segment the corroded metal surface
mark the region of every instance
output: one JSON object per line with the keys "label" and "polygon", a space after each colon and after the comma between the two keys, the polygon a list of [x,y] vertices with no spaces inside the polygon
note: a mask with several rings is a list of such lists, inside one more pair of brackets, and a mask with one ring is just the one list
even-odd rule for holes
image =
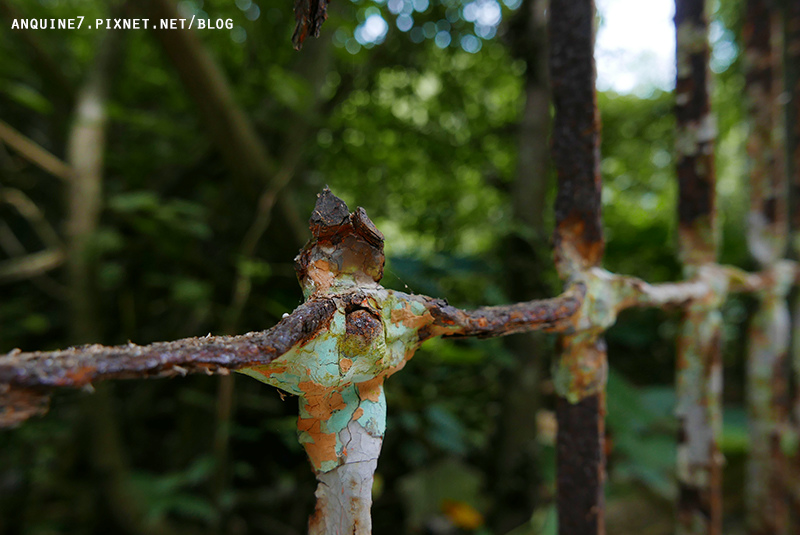
{"label": "corroded metal surface", "polygon": [[[794,0],[786,3],[786,14],[784,30],[786,92],[788,97],[786,116],[787,168],[789,177],[790,237],[790,253],[794,259],[800,258],[800,1]],[[792,409],[794,435],[793,450],[790,450],[791,465],[788,471],[790,491],[792,497],[793,527],[795,531],[800,531],[800,294],[795,293],[793,305],[793,330],[791,356],[795,388]]]}
{"label": "corroded metal surface", "polygon": [[336,309],[333,302],[326,300],[306,302],[269,330],[236,336],[206,336],[140,346],[132,343],[111,347],[91,345],[50,352],[23,352],[16,350],[0,357],[0,384],[25,387],[81,387],[98,380],[174,376],[182,376],[190,373],[225,374],[228,370],[256,364],[266,364],[298,344],[303,343],[330,321]]}
{"label": "corroded metal surface", "polygon": [[709,56],[708,25],[705,15],[705,0],[677,0],[675,15],[676,37],[677,75],[675,95],[676,137],[675,147],[679,188],[679,250],[682,261],[686,264],[698,264],[716,261],[717,226],[716,217],[716,196],[713,147],[716,130],[715,119],[710,110],[709,91]]}
{"label": "corroded metal surface", "polygon": [[[679,425],[677,460],[678,501],[676,533],[690,535],[710,534],[719,535],[722,529],[722,494],[721,490],[722,460],[719,444],[722,427],[722,380],[721,336],[722,318],[719,310],[728,291],[728,279],[713,275],[706,278],[710,291],[705,296],[691,301],[685,309],[678,338],[676,381],[676,414]],[[710,109],[708,25],[705,0],[677,0],[675,17],[677,78],[675,95],[676,139],[675,147],[679,188],[679,254],[687,277],[699,274],[716,261],[718,236],[714,163],[715,118]]]}
{"label": "corroded metal surface", "polygon": [[[786,460],[781,445],[788,418],[788,399],[786,383],[788,372],[789,317],[786,299],[792,275],[777,267],[773,271],[772,283],[758,293],[759,304],[749,327],[747,394],[751,448],[747,467],[746,500],[748,529],[751,534],[786,533],[788,528],[788,513],[783,475],[786,469]],[[775,24],[776,6],[767,0],[747,0],[743,31],[747,104],[751,126],[748,144],[751,196],[747,241],[751,254],[760,265],[770,267],[784,255],[788,239],[787,202],[787,179],[783,172],[781,119],[776,104],[781,91],[778,37]]]}
{"label": "corroded metal surface", "polygon": [[750,431],[750,455],[748,459],[748,476],[746,487],[749,532],[755,534],[768,534],[787,533],[788,521],[787,495],[783,483],[787,466],[781,445],[788,414],[787,364],[790,330],[790,320],[786,297],[792,283],[793,274],[787,270],[774,269],[774,284],[759,294],[759,307],[752,319],[748,334],[749,343],[747,377],[748,424]]}
{"label": "corroded metal surface", "polygon": [[[720,307],[729,292],[756,292],[761,303],[751,328],[749,402],[754,452],[747,489],[752,533],[781,533],[785,525],[781,445],[788,404],[785,377],[789,323],[785,295],[800,277],[797,263],[780,260],[786,240],[785,184],[775,172],[775,113],[769,26],[765,2],[749,0],[746,20],[747,92],[754,118],[749,150],[753,160],[753,190],[748,245],[763,269],[757,274],[717,264],[713,158],[714,129],[708,104],[707,33],[702,0],[678,0],[676,8],[678,75],[676,95],[680,249],[687,281],[656,284],[608,272],[600,267],[604,247],[601,217],[599,159],[600,124],[594,89],[593,24],[595,16],[593,0],[552,0],[550,34],[551,72],[556,112],[552,151],[559,179],[556,207],[555,260],[567,289],[556,298],[464,311],[436,298],[386,290],[380,284],[384,263],[383,236],[360,208],[353,212],[327,189],[320,195],[309,224],[313,237],[295,260],[306,302],[268,331],[230,337],[204,337],[140,346],[88,346],[53,352],[12,352],[0,358],[0,425],[12,425],[46,410],[49,391],[56,387],[82,387],[103,379],[159,377],[193,373],[226,374],[233,369],[299,396],[298,434],[319,480],[316,510],[309,520],[310,533],[369,534],[372,479],[385,430],[386,410],[383,381],[402,368],[424,341],[434,337],[491,337],[532,330],[560,333],[560,357],[554,369],[559,427],[557,440],[559,532],[563,534],[603,534],[604,426],[607,359],[603,335],[624,308],[680,306],[685,311],[678,349],[678,415],[681,425],[678,449],[679,533],[721,533],[719,432],[721,427]],[[788,52],[800,55],[800,4],[794,1],[796,51],[790,38]],[[795,177],[793,196],[800,202],[799,148],[793,146]],[[800,216],[793,214],[796,253],[800,253]],[[794,361],[800,378],[800,349]]]}
{"label": "corroded metal surface", "polygon": [[558,191],[556,201],[555,261],[562,277],[600,263],[604,248],[600,208],[601,184],[599,169],[600,121],[596,103],[595,82],[596,73],[593,55],[595,6],[593,0],[552,0],[550,6],[550,69],[552,93],[555,110],[552,137],[552,156],[558,179]]}
{"label": "corroded metal surface", "polygon": [[[558,519],[559,533],[582,534],[605,533],[604,524],[604,498],[603,494],[604,470],[604,394],[597,394],[586,397],[577,403],[572,403],[563,398],[557,400],[556,412],[558,421],[557,442],[557,462],[558,468],[557,481]],[[598,347],[598,351],[604,352],[604,348]]]}
{"label": "corroded metal surface", "polygon": [[774,81],[774,53],[772,45],[772,17],[769,0],[747,0],[743,34],[745,48],[744,61],[746,79],[745,90],[748,112],[751,124],[747,147],[750,160],[750,171],[751,201],[748,219],[748,246],[753,257],[764,266],[782,258],[786,245],[787,206],[786,180],[775,168],[776,154],[782,149],[774,146],[773,139],[775,124],[773,100],[777,97]]}
{"label": "corroded metal surface", "polygon": [[790,180],[789,186],[790,226],[792,231],[791,250],[794,259],[800,259],[800,2],[792,0],[785,3],[786,9],[785,27],[784,31],[786,92],[788,98],[786,119],[787,167]]}
{"label": "corroded metal surface", "polygon": [[297,50],[301,49],[304,41],[308,36],[319,37],[321,26],[327,18],[327,0],[295,0],[294,5],[294,9],[296,24],[292,39],[293,47]]}
{"label": "corroded metal surface", "polygon": [[605,532],[603,502],[605,472],[604,439],[605,389],[607,373],[607,361],[602,331],[615,320],[619,296],[602,271],[590,271],[600,265],[604,249],[601,214],[600,140],[600,121],[595,89],[594,34],[595,5],[593,0],[552,0],[550,6],[549,44],[551,85],[555,112],[552,136],[552,156],[558,179],[556,203],[556,227],[554,238],[556,267],[562,279],[569,281],[579,280],[587,286],[587,293],[576,322],[576,333],[562,337],[560,355],[553,371],[558,398],[557,471],[559,534],[564,535],[601,534]]}
{"label": "corroded metal surface", "polygon": [[[58,386],[81,387],[105,379],[171,376],[198,372],[225,374],[234,369],[300,396],[298,433],[320,481],[317,510],[310,520],[311,533],[328,533],[332,522],[349,533],[369,533],[370,488],[385,427],[386,408],[382,388],[384,378],[401,369],[423,341],[436,336],[495,336],[535,329],[563,333],[561,357],[554,374],[563,424],[559,436],[559,489],[561,526],[564,533],[602,533],[603,427],[604,387],[608,368],[601,333],[611,326],[622,309],[638,306],[682,306],[715,308],[708,300],[722,299],[727,291],[772,291],[779,276],[784,288],[798,280],[798,264],[788,261],[754,275],[729,266],[703,265],[685,282],[654,284],[593,267],[572,273],[567,291],[552,299],[465,311],[450,306],[444,300],[386,290],[378,284],[383,261],[382,237],[361,209],[351,214],[330,192],[324,192],[310,224],[315,236],[297,258],[298,274],[308,300],[269,331],[231,337],[205,337],[139,346],[132,344],[117,347],[87,346],[62,351],[27,353],[14,351],[0,358],[0,424],[15,424],[46,409],[48,391]],[[699,319],[697,339],[706,339],[707,329]],[[346,508],[337,493],[350,488]],[[712,415],[707,418],[713,428],[719,420]],[[687,493],[685,499],[707,500]]]}
{"label": "corroded metal surface", "polygon": [[721,397],[722,391],[721,329],[722,319],[719,309],[725,295],[725,288],[719,288],[719,292],[710,294],[708,298],[692,302],[685,310],[678,339],[676,385],[676,413],[679,423],[677,470],[679,493],[677,508],[677,532],[683,534],[721,534],[722,522],[722,503],[721,486],[722,458],[719,448],[722,423]]}
{"label": "corroded metal surface", "polygon": [[[297,428],[299,440],[306,450],[319,483],[316,493],[317,506],[309,521],[309,533],[313,535],[368,535],[371,531],[370,509],[373,479],[386,426],[386,400],[382,389],[385,378],[402,369],[426,337],[445,333],[449,328],[437,326],[423,299],[408,299],[406,295],[385,290],[379,284],[384,266],[383,237],[360,208],[351,214],[345,204],[327,189],[319,196],[310,221],[312,238],[295,260],[298,277],[307,300],[332,299],[337,309],[327,326],[271,363],[240,370],[245,374],[298,396],[300,408]],[[344,294],[351,297],[346,301],[339,298]],[[419,335],[424,327],[427,334]]]}

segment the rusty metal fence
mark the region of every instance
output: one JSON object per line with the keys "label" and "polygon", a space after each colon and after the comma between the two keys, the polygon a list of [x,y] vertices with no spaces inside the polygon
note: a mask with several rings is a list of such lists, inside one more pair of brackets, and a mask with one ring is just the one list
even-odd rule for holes
{"label": "rusty metal fence", "polygon": [[593,0],[550,0],[550,70],[555,116],[551,148],[558,177],[554,262],[565,284],[565,293],[552,299],[464,311],[435,298],[387,290],[379,285],[383,271],[383,237],[361,208],[351,213],[328,189],[320,195],[310,221],[312,238],[296,259],[296,269],[307,301],[270,330],[238,336],[197,338],[140,346],[87,346],[52,352],[12,352],[0,358],[0,424],[14,425],[45,410],[50,392],[57,387],[81,387],[103,379],[175,376],[191,373],[227,374],[233,369],[300,396],[299,435],[319,480],[317,509],[309,522],[310,533],[370,533],[371,486],[385,427],[384,379],[402,368],[424,341],[434,337],[497,336],[536,329],[560,334],[560,355],[553,373],[557,394],[557,492],[559,533],[582,535],[604,533],[604,416],[608,362],[603,335],[625,308],[679,306],[683,312],[677,355],[677,415],[680,427],[677,454],[677,531],[686,534],[722,534],[721,455],[719,446],[722,424],[721,306],[731,292],[755,294],[758,305],[748,333],[747,381],[750,445],[746,485],[748,530],[752,534],[800,533],[800,474],[798,428],[800,410],[800,339],[789,359],[791,334],[789,296],[800,277],[799,265],[784,255],[800,256],[800,43],[800,1],[747,0],[744,32],[747,106],[751,124],[748,146],[750,189],[747,244],[761,271],[753,273],[717,263],[719,226],[715,203],[714,118],[710,105],[708,25],[704,0],[676,0],[677,83],[675,93],[677,175],[679,183],[679,250],[685,281],[656,284],[609,272],[601,268],[604,246],[601,215],[600,119],[596,102],[594,47],[595,6]]}

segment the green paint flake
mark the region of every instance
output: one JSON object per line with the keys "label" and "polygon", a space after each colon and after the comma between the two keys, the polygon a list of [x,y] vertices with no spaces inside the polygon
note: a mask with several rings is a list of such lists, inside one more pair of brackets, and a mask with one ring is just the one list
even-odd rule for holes
{"label": "green paint flake", "polygon": [[[372,341],[346,332],[347,317],[343,305],[337,310],[331,320],[329,327],[301,346],[295,347],[269,364],[240,370],[241,373],[300,397],[300,421],[307,425],[308,419],[317,419],[320,425],[312,431],[304,430],[298,432],[300,442],[307,446],[316,444],[314,435],[335,435],[335,449],[338,460],[322,460],[315,468],[322,473],[333,470],[346,459],[347,427],[357,413],[357,422],[372,436],[382,437],[386,428],[386,401],[382,386],[378,386],[378,401],[360,398],[358,385],[390,375],[401,368],[419,344],[419,329],[431,321],[424,303],[406,298],[379,287],[375,289],[360,289],[367,297],[363,305],[373,310],[381,320],[383,329]],[[392,312],[403,320],[392,321]],[[326,414],[326,403],[332,406]],[[309,407],[312,402],[318,405]]]}
{"label": "green paint flake", "polygon": [[340,391],[345,403],[345,408],[340,410],[333,411],[329,420],[326,422],[328,431],[338,433],[345,428],[351,420],[354,413],[360,405],[360,400],[358,396],[357,389],[353,384]]}
{"label": "green paint flake", "polygon": [[385,398],[384,390],[381,386],[380,391],[379,401],[375,402],[368,400],[362,400],[359,407],[363,409],[364,413],[357,421],[363,427],[373,436],[383,436],[386,429],[387,406]]}

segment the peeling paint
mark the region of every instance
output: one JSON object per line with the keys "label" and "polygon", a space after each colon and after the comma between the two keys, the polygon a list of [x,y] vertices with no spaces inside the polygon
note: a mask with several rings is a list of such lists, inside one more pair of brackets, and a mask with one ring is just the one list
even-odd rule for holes
{"label": "peeling paint", "polygon": [[607,380],[607,363],[604,340],[598,337],[595,331],[585,331],[575,335],[563,336],[560,342],[560,357],[555,364],[553,372],[553,380],[557,394],[574,404],[588,397],[594,396],[604,392]]}
{"label": "peeling paint", "polygon": [[722,429],[722,388],[723,382],[721,349],[722,321],[720,310],[729,289],[729,277],[722,274],[716,265],[719,227],[716,211],[716,185],[714,151],[716,133],[715,118],[710,109],[709,41],[706,0],[677,0],[675,17],[677,69],[676,92],[676,159],[679,188],[679,254],[686,278],[695,277],[706,283],[708,292],[689,301],[685,307],[677,344],[676,379],[676,414],[679,425],[676,466],[678,487],[677,519],[676,532],[682,535],[720,535],[722,531],[722,456],[719,445]]}
{"label": "peeling paint", "polygon": [[[329,329],[321,332],[301,346],[294,348],[268,365],[242,369],[242,373],[300,397],[300,412],[299,437],[309,454],[316,471],[327,472],[345,462],[344,445],[338,437],[353,418],[376,436],[384,436],[386,407],[382,389],[383,380],[403,367],[419,345],[419,329],[432,324],[433,318],[422,303],[404,301],[391,291],[380,289],[365,290],[366,298],[360,308],[348,314],[344,308],[337,310],[330,323]],[[348,331],[348,317],[361,316],[362,327],[367,324],[367,333]]]}
{"label": "peeling paint", "polygon": [[745,493],[748,529],[751,534],[787,533],[789,519],[787,497],[783,480],[787,467],[787,461],[781,447],[784,432],[788,423],[789,403],[787,387],[790,322],[786,298],[792,277],[778,260],[784,255],[788,241],[787,199],[788,185],[783,171],[781,115],[777,97],[782,90],[780,82],[780,40],[775,24],[777,6],[767,0],[747,0],[743,31],[745,50],[745,91],[751,128],[748,140],[748,153],[750,164],[750,204],[747,239],[748,247],[755,260],[771,274],[771,284],[758,293],[759,305],[750,323],[747,368],[747,401],[750,442]]}
{"label": "peeling paint", "polygon": [[676,5],[676,54],[677,68],[675,113],[676,119],[676,136],[675,149],[679,190],[678,216],[679,222],[679,256],[684,264],[697,265],[715,261],[718,238],[718,225],[716,219],[716,186],[713,147],[716,134],[716,120],[710,109],[710,93],[708,25],[705,14],[706,5],[704,0],[677,0]]}
{"label": "peeling paint", "polygon": [[685,311],[678,340],[676,390],[677,398],[676,415],[680,426],[677,450],[677,476],[679,488],[678,509],[678,534],[720,534],[722,523],[722,506],[721,483],[723,458],[719,448],[722,426],[722,412],[721,407],[722,383],[721,334],[722,318],[719,309],[725,293],[716,293],[703,300],[693,302]]}
{"label": "peeling paint", "polygon": [[744,19],[743,34],[745,45],[744,63],[746,80],[745,91],[750,126],[747,147],[750,164],[751,203],[748,218],[748,246],[753,257],[763,266],[776,261],[782,257],[787,244],[787,185],[785,177],[780,171],[781,149],[775,144],[781,138],[775,134],[778,121],[775,111],[774,102],[780,89],[773,66],[777,64],[776,57],[778,50],[773,47],[772,20],[773,14],[769,0],[748,0],[746,4],[746,15]]}
{"label": "peeling paint", "polygon": [[787,295],[792,283],[793,275],[783,262],[775,267],[773,284],[759,294],[759,306],[752,319],[748,334],[747,402],[750,439],[750,454],[748,458],[746,493],[748,512],[748,526],[753,534],[784,533],[788,524],[788,505],[783,483],[787,460],[782,448],[783,437],[788,421],[789,403],[787,378],[790,323]]}
{"label": "peeling paint", "polygon": [[[383,270],[382,236],[361,209],[351,214],[345,204],[326,190],[319,198],[310,225],[314,236],[296,259],[298,277],[308,301],[327,296],[334,296],[336,308],[327,326],[268,364],[244,368],[240,372],[299,397],[298,439],[305,449],[319,481],[316,510],[309,520],[310,534],[367,534],[371,532],[370,507],[373,476],[386,426],[386,401],[383,389],[384,379],[401,369],[426,337],[447,332],[447,327],[434,327],[435,320],[425,301],[384,289],[378,284]],[[420,334],[421,329],[428,329],[425,337]]]}
{"label": "peeling paint", "polygon": [[[601,217],[599,159],[600,122],[595,99],[593,49],[594,2],[590,0],[551,0],[551,70],[556,114],[553,136],[553,155],[560,184],[556,204],[555,262],[567,290],[554,299],[462,311],[443,300],[391,291],[379,286],[384,267],[383,236],[360,208],[353,212],[327,189],[320,195],[309,224],[313,237],[294,260],[306,302],[270,331],[234,337],[213,337],[122,348],[93,346],[52,353],[0,355],[0,396],[6,403],[0,421],[14,423],[44,409],[47,395],[36,388],[60,385],[83,386],[98,378],[224,373],[242,366],[241,372],[299,397],[298,434],[318,478],[317,508],[309,520],[310,534],[369,534],[372,480],[386,427],[385,379],[404,367],[422,342],[436,336],[495,336],[535,329],[561,333],[560,356],[553,369],[557,398],[558,434],[557,442],[559,532],[563,535],[603,534],[604,424],[608,363],[603,335],[625,307],[678,305],[685,309],[678,342],[676,414],[681,425],[677,451],[678,534],[721,534],[721,455],[718,447],[722,421],[721,305],[730,291],[756,292],[760,303],[750,328],[748,385],[751,443],[747,490],[749,531],[760,534],[786,532],[786,453],[798,448],[798,432],[788,433],[787,353],[790,324],[786,299],[790,287],[800,279],[798,264],[779,260],[787,244],[786,183],[781,179],[777,114],[767,0],[749,0],[744,27],[747,76],[746,91],[753,120],[748,148],[752,160],[748,247],[763,271],[753,274],[715,263],[718,239],[713,151],[717,125],[709,107],[708,42],[704,0],[676,1],[677,79],[676,91],[679,248],[686,278],[683,282],[654,284],[601,269],[604,246]],[[800,216],[793,214],[795,255],[800,255]],[[794,374],[800,379],[800,335],[795,337]],[[800,183],[796,172],[791,196],[796,206]],[[800,423],[800,393],[795,399],[796,420]],[[793,158],[800,163],[800,148],[793,146]],[[800,504],[800,488],[795,483],[796,502]]]}

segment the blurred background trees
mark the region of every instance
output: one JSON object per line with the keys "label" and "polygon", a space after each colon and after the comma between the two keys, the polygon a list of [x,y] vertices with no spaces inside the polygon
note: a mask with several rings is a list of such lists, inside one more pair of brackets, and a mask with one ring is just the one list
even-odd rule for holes
{"label": "blurred background trees", "polygon": [[[545,58],[546,0],[336,0],[319,40],[309,39],[300,53],[290,47],[294,16],[286,0],[156,0],[106,3],[92,0],[0,0],[0,351],[48,349],[89,342],[116,344],[265,329],[302,301],[291,261],[308,236],[306,221],[319,190],[327,184],[351,206],[362,205],[387,237],[386,286],[440,296],[464,308],[550,296],[559,290],[550,250],[553,190],[548,161],[549,108]],[[315,482],[294,435],[295,402],[248,378],[193,377],[182,380],[126,382],[57,395],[49,416],[0,435],[0,533],[89,533],[303,533]],[[389,427],[378,472],[373,513],[376,533],[554,533],[552,388],[548,379],[553,339],[528,335],[499,340],[431,341],[388,385]],[[671,533],[675,423],[672,418],[675,316],[658,310],[624,314],[607,336],[612,370],[609,386],[609,531],[615,533]],[[656,281],[676,280],[672,96],[647,82],[629,93],[601,92],[606,268]],[[725,222],[722,261],[749,267],[742,237],[745,208],[741,76],[735,37],[741,12],[738,0],[719,1],[714,14],[720,205]],[[736,299],[726,304],[726,501],[730,534],[738,527],[744,444],[740,327],[747,317],[748,301]],[[10,31],[10,19],[77,17],[198,17],[233,19],[233,28],[192,33],[139,31]]]}

